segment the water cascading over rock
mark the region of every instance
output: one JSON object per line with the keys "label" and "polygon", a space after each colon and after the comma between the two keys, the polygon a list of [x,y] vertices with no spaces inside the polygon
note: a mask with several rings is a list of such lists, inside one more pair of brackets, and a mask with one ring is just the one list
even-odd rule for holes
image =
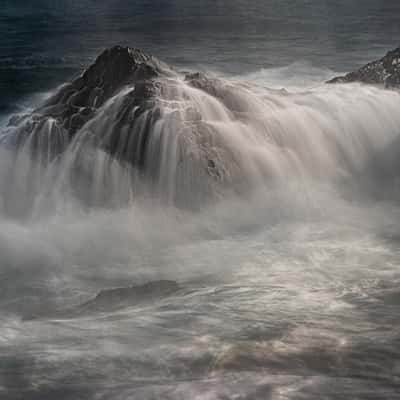
{"label": "water cascading over rock", "polygon": [[133,201],[142,201],[191,209],[196,209],[231,194],[240,195],[265,188],[269,194],[275,187],[309,187],[315,183],[337,187],[339,183],[353,184],[364,180],[373,186],[383,179],[370,169],[385,171],[385,180],[397,179],[396,165],[381,165],[381,160],[386,160],[387,149],[396,148],[400,130],[400,97],[398,93],[368,86],[326,85],[301,91],[276,90],[241,80],[220,78],[197,72],[179,72],[139,50],[117,46],[104,51],[82,75],[60,88],[43,104],[30,113],[12,117],[0,136],[0,198],[3,212],[15,216],[48,213],[65,205],[77,204],[84,207],[122,207]]}
{"label": "water cascading over rock", "polygon": [[[5,208],[13,214],[25,213],[41,198],[72,191],[74,196],[88,205],[120,205],[131,199],[135,192],[152,194],[156,193],[173,203],[191,203],[208,190],[205,186],[192,197],[193,185],[202,186],[196,179],[200,174],[202,183],[205,175],[213,179],[221,177],[213,160],[209,159],[200,160],[200,147],[207,146],[206,134],[201,137],[202,143],[196,143],[197,138],[188,134],[188,130],[194,133],[201,118],[198,111],[184,103],[185,98],[176,85],[177,73],[164,64],[140,50],[116,46],[103,52],[83,74],[62,87],[43,104],[30,114],[13,116],[9,122],[6,134],[2,136],[3,148],[8,148],[7,157],[3,155],[3,164],[7,166],[7,172],[3,172],[3,200]],[[203,77],[188,74],[188,84],[194,87],[204,81]],[[192,157],[184,157],[184,153],[192,152]],[[187,183],[177,186],[180,179]]]}

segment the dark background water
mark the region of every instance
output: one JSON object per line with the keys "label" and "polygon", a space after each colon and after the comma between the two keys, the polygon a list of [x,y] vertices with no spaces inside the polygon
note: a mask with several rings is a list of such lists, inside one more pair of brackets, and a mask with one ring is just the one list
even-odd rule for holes
{"label": "dark background water", "polygon": [[33,93],[50,89],[86,66],[103,48],[117,44],[140,47],[175,65],[206,66],[228,73],[238,73],[276,66],[287,65],[296,61],[303,60],[314,65],[342,71],[348,70],[382,55],[388,50],[398,45],[400,40],[400,0],[232,0],[145,0],[141,1],[109,0],[0,0],[0,114],[15,109],[17,101]]}

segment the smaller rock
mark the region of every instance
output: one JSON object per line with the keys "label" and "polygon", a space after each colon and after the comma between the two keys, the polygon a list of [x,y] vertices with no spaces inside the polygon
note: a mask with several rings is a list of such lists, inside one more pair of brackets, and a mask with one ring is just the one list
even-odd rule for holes
{"label": "smaller rock", "polygon": [[39,314],[24,317],[24,320],[45,319],[63,319],[76,318],[106,312],[110,312],[144,303],[150,303],[172,295],[179,291],[181,287],[177,282],[169,280],[156,280],[137,286],[123,287],[112,289],[101,290],[94,298],[82,304],[72,308],[61,310],[48,310]]}
{"label": "smaller rock", "polygon": [[349,73],[343,76],[336,77],[328,81],[327,83],[341,83],[360,82],[368,84],[383,85],[386,87],[400,87],[400,47],[389,52],[381,59],[370,63],[355,71]]}

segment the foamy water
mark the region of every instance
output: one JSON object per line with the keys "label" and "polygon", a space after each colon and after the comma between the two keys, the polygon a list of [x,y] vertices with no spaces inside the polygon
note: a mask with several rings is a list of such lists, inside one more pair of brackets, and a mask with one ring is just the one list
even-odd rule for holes
{"label": "foamy water", "polygon": [[[323,70],[300,74],[306,67],[297,65],[282,69],[262,70],[254,74],[217,79],[214,96],[188,85],[179,74],[162,80],[157,100],[160,117],[152,124],[144,157],[134,152],[144,129],[143,120],[122,127],[111,157],[106,148],[129,87],[111,99],[68,145],[62,130],[50,121],[33,135],[16,156],[10,144],[20,128],[3,129],[0,250],[2,262],[0,333],[0,394],[5,398],[26,398],[149,399],[154,398],[189,399],[270,399],[370,398],[395,399],[399,392],[399,315],[398,192],[397,148],[400,129],[400,93],[359,85],[323,85],[332,72]],[[62,312],[90,300],[101,290],[142,284],[163,279],[177,281],[182,289],[168,296],[79,317],[63,316]],[[42,138],[39,160],[29,157],[35,134]],[[54,148],[64,150],[63,155],[54,157]]]}

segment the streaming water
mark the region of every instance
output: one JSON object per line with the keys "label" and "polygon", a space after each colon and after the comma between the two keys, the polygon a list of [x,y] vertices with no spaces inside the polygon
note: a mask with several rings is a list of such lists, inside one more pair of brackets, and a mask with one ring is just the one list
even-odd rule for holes
{"label": "streaming water", "polygon": [[[297,80],[287,81],[287,69],[263,70],[243,76],[215,78],[212,94],[189,86],[179,73],[160,79],[156,105],[133,123],[123,123],[115,136],[115,125],[132,88],[126,88],[104,105],[95,119],[82,128],[69,145],[61,128],[52,120],[42,126],[15,152],[13,143],[21,127],[2,128],[1,180],[2,206],[0,238],[1,270],[0,311],[0,397],[7,399],[79,399],[313,399],[396,399],[400,393],[399,312],[400,305],[398,163],[400,123],[400,93],[361,85],[321,85],[331,71],[315,70],[311,77],[297,72],[304,66],[295,65]],[[96,293],[103,290],[148,284],[147,290],[154,290],[150,300],[136,287],[135,302],[122,291]],[[156,289],[162,280],[178,282],[167,294]],[[149,133],[143,154],[137,153],[147,128]],[[149,112],[158,115],[148,126]],[[31,157],[33,147],[40,157]],[[79,306],[94,298],[88,307]]]}

